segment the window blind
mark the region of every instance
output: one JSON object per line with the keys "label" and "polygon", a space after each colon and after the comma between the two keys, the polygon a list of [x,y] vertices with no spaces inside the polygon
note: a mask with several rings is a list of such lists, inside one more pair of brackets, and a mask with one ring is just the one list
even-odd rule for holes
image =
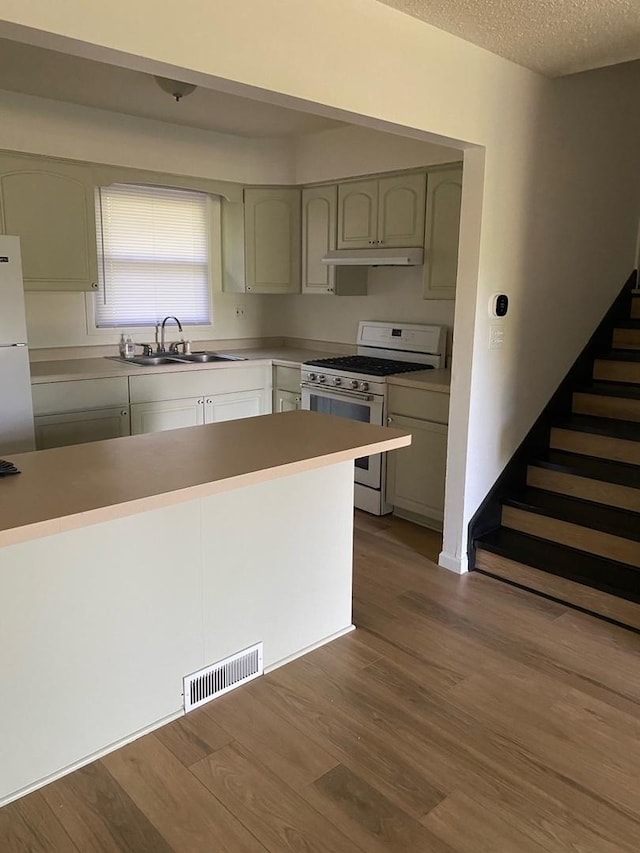
{"label": "window blind", "polygon": [[177,316],[183,324],[194,325],[210,324],[211,320],[209,277],[209,220],[206,194],[160,187],[129,185],[113,185],[96,190],[96,212],[98,247],[99,289],[95,299],[95,322],[97,327],[152,326],[168,315]]}

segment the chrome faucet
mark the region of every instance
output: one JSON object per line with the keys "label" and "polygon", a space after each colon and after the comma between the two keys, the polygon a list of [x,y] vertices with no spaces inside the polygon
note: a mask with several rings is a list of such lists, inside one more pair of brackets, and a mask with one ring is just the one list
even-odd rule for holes
{"label": "chrome faucet", "polygon": [[183,330],[181,324],[177,317],[171,315],[164,318],[161,327],[161,331],[160,340],[158,348],[158,352],[166,353],[165,344],[165,326],[168,320],[174,320],[176,323],[181,334]]}

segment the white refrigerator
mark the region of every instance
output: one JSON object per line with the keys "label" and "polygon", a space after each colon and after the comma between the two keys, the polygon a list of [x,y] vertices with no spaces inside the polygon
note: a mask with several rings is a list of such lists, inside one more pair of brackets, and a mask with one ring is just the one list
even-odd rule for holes
{"label": "white refrigerator", "polygon": [[0,236],[0,457],[35,449],[34,427],[29,362],[29,353],[27,342],[23,280],[19,237]]}

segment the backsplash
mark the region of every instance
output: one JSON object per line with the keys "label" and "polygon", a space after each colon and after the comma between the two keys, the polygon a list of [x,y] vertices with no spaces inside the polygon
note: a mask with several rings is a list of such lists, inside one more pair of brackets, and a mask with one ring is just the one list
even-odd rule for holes
{"label": "backsplash", "polygon": [[359,320],[391,321],[445,325],[448,329],[447,354],[451,353],[455,303],[451,300],[444,301],[424,300],[422,296],[422,282],[423,268],[419,266],[404,268],[373,268],[369,270],[368,295],[344,297],[322,296],[290,296],[272,297],[282,303],[282,315],[277,333],[290,337],[348,343],[354,343]]}
{"label": "backsplash", "polygon": [[[270,296],[218,293],[214,295],[214,328],[195,332],[185,328],[185,337],[197,341],[226,341],[259,340],[284,337],[349,344],[354,344],[359,320],[384,320],[447,325],[449,330],[447,350],[450,354],[455,302],[422,300],[422,267],[405,268],[373,268],[369,270],[368,296],[350,297],[302,295]],[[99,335],[88,335],[86,325],[85,299],[93,298],[91,294],[62,292],[54,293],[26,292],[26,302],[29,345],[35,358],[39,349],[93,347],[97,355],[107,354],[116,347],[121,333],[115,330],[102,330]],[[153,339],[153,328],[143,334],[136,333],[133,338],[139,342]],[[245,310],[241,317],[236,317],[236,306]]]}

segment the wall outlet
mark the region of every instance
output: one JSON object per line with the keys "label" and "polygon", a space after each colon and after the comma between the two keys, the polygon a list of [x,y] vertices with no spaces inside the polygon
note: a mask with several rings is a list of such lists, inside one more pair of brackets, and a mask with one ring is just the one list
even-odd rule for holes
{"label": "wall outlet", "polygon": [[244,306],[236,306],[235,309],[235,317],[238,318],[243,318],[245,315],[245,310]]}

